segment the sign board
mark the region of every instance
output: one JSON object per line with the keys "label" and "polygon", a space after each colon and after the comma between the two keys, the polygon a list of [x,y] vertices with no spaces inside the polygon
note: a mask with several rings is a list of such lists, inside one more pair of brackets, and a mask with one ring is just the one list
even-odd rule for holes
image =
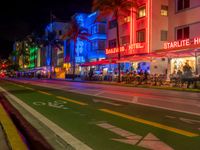
{"label": "sign board", "polygon": [[126,46],[121,46],[119,50],[119,48],[110,48],[106,49],[106,55],[108,55],[117,54],[120,50],[121,55],[131,55],[136,54],[147,53],[147,50],[145,45],[147,44],[145,43],[133,43],[135,44],[124,45]]}
{"label": "sign board", "polygon": [[164,49],[169,49],[178,48],[185,47],[193,45],[197,45],[200,44],[200,37],[195,37],[197,38],[190,39],[186,39],[177,41],[169,42],[164,43]]}

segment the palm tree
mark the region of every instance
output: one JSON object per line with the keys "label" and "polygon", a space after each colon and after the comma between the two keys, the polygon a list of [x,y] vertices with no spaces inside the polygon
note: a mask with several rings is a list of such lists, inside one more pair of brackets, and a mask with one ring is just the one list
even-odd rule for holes
{"label": "palm tree", "polygon": [[44,47],[48,46],[49,48],[49,45],[51,49],[50,50],[50,68],[51,66],[50,73],[50,80],[52,77],[52,69],[54,64],[53,63],[53,52],[54,48],[58,48],[60,50],[62,49],[61,46],[63,43],[63,41],[59,39],[56,39],[56,31],[52,30],[54,31],[49,31],[47,36],[44,36],[44,37],[40,39],[39,43],[40,47]]}
{"label": "palm tree", "polygon": [[[130,15],[131,9],[131,8],[136,7],[137,7],[137,0],[94,0],[93,3],[93,11],[99,11],[99,18],[105,18],[110,15],[112,15],[112,19],[115,19],[116,21],[116,34],[117,38],[118,56],[118,60],[120,60],[120,42],[119,29],[120,21],[121,17],[126,17],[124,16]],[[120,76],[121,72],[120,63],[118,63],[118,82],[120,82],[121,74]]]}
{"label": "palm tree", "polygon": [[72,78],[74,81],[75,77],[75,73],[76,63],[75,57],[76,53],[76,48],[77,40],[78,38],[82,40],[88,40],[88,36],[91,34],[89,34],[87,29],[80,26],[77,21],[75,17],[76,16],[72,17],[72,19],[70,23],[70,27],[66,34],[63,37],[63,39],[68,39],[73,40],[74,45],[73,54],[73,59],[72,61],[73,65],[72,63],[73,69],[73,74]]}

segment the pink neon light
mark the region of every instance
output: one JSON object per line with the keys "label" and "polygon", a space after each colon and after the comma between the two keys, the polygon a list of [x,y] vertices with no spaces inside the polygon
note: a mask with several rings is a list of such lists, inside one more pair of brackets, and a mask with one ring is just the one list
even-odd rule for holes
{"label": "pink neon light", "polygon": [[187,46],[200,44],[200,37],[198,37],[193,39],[189,40],[191,39],[186,39],[178,41],[168,42],[164,43],[164,49],[178,48],[182,47],[186,47]]}

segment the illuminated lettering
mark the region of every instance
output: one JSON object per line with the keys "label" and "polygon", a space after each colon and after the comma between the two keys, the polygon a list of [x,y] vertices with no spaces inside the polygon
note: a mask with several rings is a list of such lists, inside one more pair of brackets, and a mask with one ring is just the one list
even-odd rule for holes
{"label": "illuminated lettering", "polygon": [[200,44],[200,38],[194,38],[194,42],[193,40],[194,44],[194,45],[199,44]]}
{"label": "illuminated lettering", "polygon": [[188,39],[180,40],[181,41],[168,42],[164,43],[163,49],[164,48],[165,49],[169,49],[178,48],[185,47],[189,46],[193,44],[194,45],[200,44],[200,38],[195,38],[192,40]]}
{"label": "illuminated lettering", "polygon": [[[124,52],[124,54],[131,55],[129,54],[134,54],[135,50],[138,49],[143,49],[144,48],[144,44],[142,43],[133,43],[135,44],[131,44],[127,46],[124,46],[120,47],[120,52]],[[109,48],[111,49],[106,49],[106,53],[107,55],[110,54],[114,54],[119,52],[119,49],[117,48]]]}
{"label": "illuminated lettering", "polygon": [[187,39],[186,42],[186,46],[189,46],[190,44],[190,39]]}

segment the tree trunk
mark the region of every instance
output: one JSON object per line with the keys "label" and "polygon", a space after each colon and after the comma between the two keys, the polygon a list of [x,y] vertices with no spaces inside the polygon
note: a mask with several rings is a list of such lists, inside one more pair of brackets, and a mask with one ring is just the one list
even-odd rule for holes
{"label": "tree trunk", "polygon": [[52,73],[53,63],[53,59],[52,61],[53,57],[52,55],[53,55],[52,45],[51,44],[50,51],[51,60],[50,63],[50,79],[52,79]]}
{"label": "tree trunk", "polygon": [[76,65],[75,61],[76,47],[76,39],[74,39],[74,45],[73,58],[73,74],[72,78],[74,81],[75,77],[75,73]]}
{"label": "tree trunk", "polygon": [[[117,41],[118,55],[118,62],[119,60],[120,61],[121,57],[120,48],[120,43],[119,30],[119,21],[118,16],[116,17],[117,23],[116,31],[117,33]],[[120,84],[121,80],[121,71],[120,62],[119,62],[118,63],[118,81]]]}

